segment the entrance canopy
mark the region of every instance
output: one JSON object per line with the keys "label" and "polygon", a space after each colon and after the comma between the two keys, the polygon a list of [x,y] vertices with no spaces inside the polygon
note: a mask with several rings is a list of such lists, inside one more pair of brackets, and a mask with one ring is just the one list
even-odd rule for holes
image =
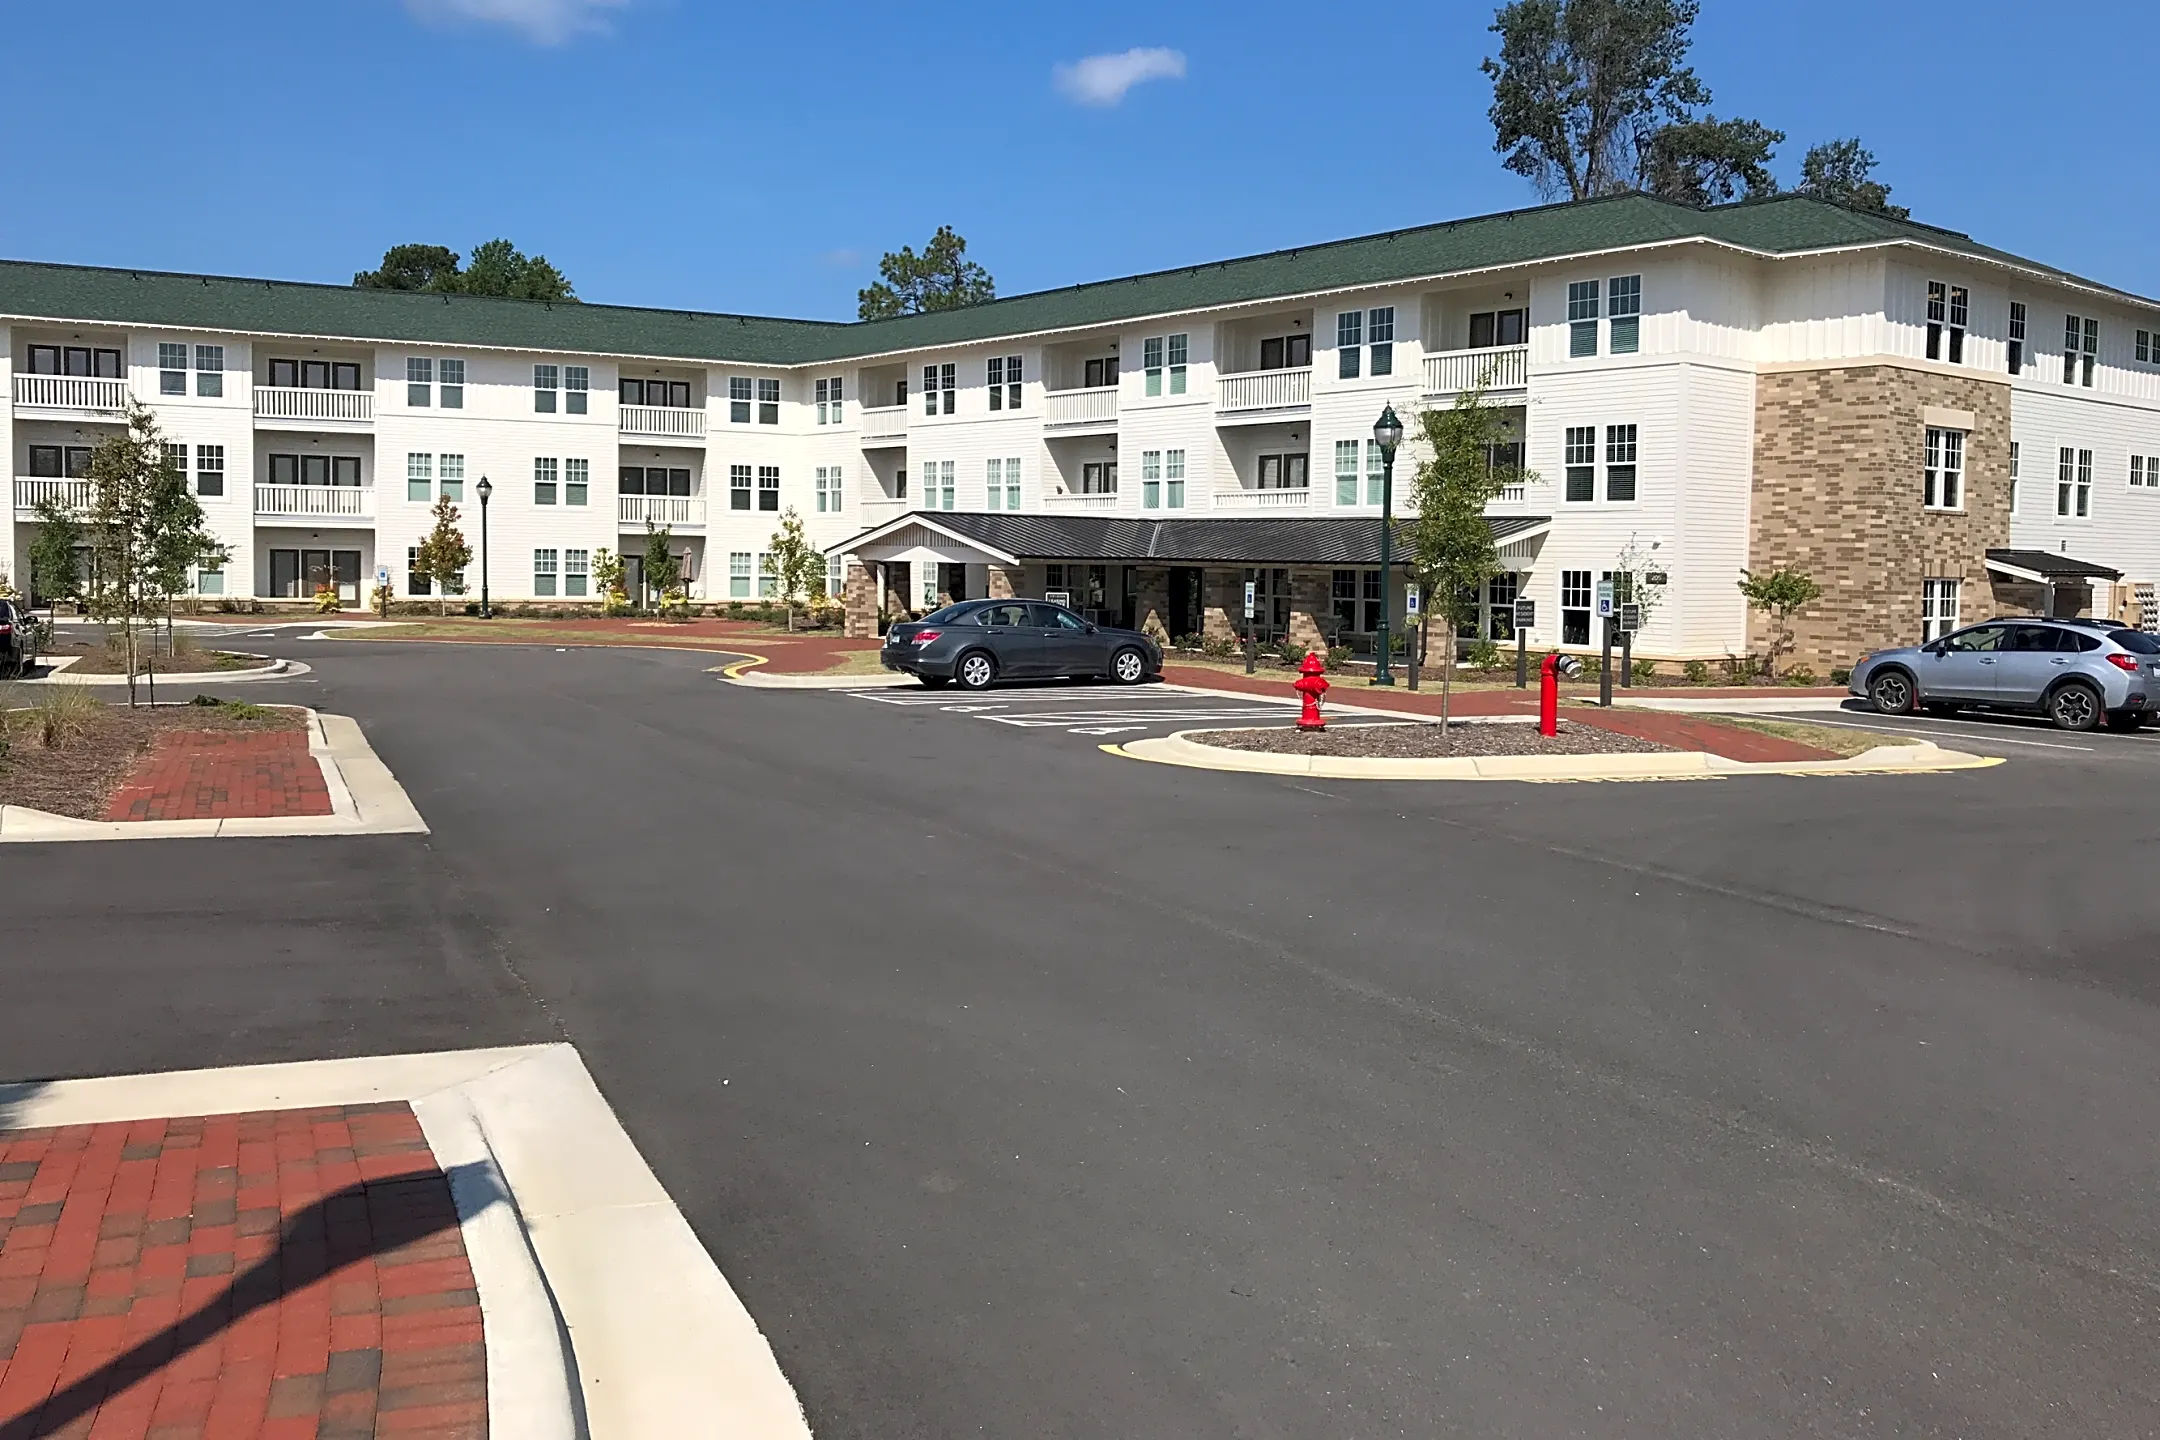
{"label": "entrance canopy", "polygon": [[2021,549],[1989,549],[1985,555],[1986,568],[1993,573],[2012,580],[2045,585],[2084,583],[2092,579],[2119,580],[2122,572],[2114,568],[2080,560],[2055,552]]}
{"label": "entrance canopy", "polygon": [[[1380,521],[1374,517],[1157,519],[999,512],[916,511],[826,548],[827,555],[853,555],[870,562],[934,561],[1012,565],[1031,560],[1061,561],[1080,559],[1172,565],[1370,567],[1380,564]],[[1550,530],[1551,517],[1509,516],[1488,518],[1496,544],[1533,539]],[[1398,530],[1396,564],[1403,563]]]}

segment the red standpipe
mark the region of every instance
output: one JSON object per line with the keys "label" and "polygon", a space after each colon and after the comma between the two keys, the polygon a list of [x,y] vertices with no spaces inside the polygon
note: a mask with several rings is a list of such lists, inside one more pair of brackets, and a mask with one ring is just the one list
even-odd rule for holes
{"label": "red standpipe", "polygon": [[1548,654],[1541,664],[1539,728],[1541,734],[1549,737],[1557,735],[1558,683],[1558,667],[1560,658],[1558,654]]}

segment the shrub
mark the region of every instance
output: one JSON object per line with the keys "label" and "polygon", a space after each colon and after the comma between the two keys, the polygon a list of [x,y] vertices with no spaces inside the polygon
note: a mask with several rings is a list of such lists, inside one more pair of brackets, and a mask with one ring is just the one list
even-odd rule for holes
{"label": "shrub", "polygon": [[1469,645],[1461,652],[1464,662],[1474,669],[1488,672],[1502,668],[1505,662],[1499,647],[1490,640],[1478,640]]}
{"label": "shrub", "polygon": [[104,712],[104,704],[88,685],[64,683],[43,686],[29,707],[32,727],[37,733],[40,744],[48,749],[62,748],[82,737]]}
{"label": "shrub", "polygon": [[1752,655],[1728,656],[1724,662],[1728,683],[1738,685],[1747,683],[1754,675],[1756,668],[1756,660]]}
{"label": "shrub", "polygon": [[1580,678],[1587,680],[1598,680],[1602,673],[1602,658],[1599,654],[1576,656],[1581,666]]}
{"label": "shrub", "polygon": [[1354,651],[1349,647],[1337,645],[1328,647],[1325,657],[1326,669],[1331,672],[1338,672],[1346,668],[1352,659]]}
{"label": "shrub", "polygon": [[1781,683],[1803,687],[1816,685],[1817,681],[1815,673],[1811,668],[1804,665],[1788,666],[1785,673],[1780,679]]}
{"label": "shrub", "polygon": [[1215,658],[1229,658],[1237,653],[1238,646],[1234,637],[1223,634],[1213,634],[1203,638],[1200,648],[1205,655]]}
{"label": "shrub", "polygon": [[1184,650],[1194,650],[1201,649],[1203,644],[1201,637],[1193,634],[1185,634],[1173,638],[1173,648]]}
{"label": "shrub", "polygon": [[1658,678],[1657,667],[1654,661],[1644,659],[1633,662],[1632,669],[1633,682],[1637,685],[1654,685]]}
{"label": "shrub", "polygon": [[1843,686],[1850,683],[1853,671],[1849,668],[1833,667],[1828,674],[1831,684]]}
{"label": "shrub", "polygon": [[1707,684],[1711,678],[1709,665],[1704,661],[1697,658],[1685,662],[1682,668],[1683,677],[1688,683],[1698,685]]}
{"label": "shrub", "polygon": [[1301,663],[1311,647],[1304,641],[1285,634],[1279,641],[1276,647],[1276,653],[1281,662],[1287,665],[1295,666]]}

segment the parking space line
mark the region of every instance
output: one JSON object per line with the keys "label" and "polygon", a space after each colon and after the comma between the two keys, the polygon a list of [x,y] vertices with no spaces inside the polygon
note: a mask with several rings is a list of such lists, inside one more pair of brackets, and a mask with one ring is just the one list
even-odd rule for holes
{"label": "parking space line", "polygon": [[1952,721],[1934,721],[1926,717],[1912,717],[1903,725],[1871,725],[1854,722],[1825,720],[1811,711],[1784,718],[1795,724],[1818,724],[1833,728],[1844,728],[1883,734],[1915,734],[1914,726],[1921,724],[1935,724],[1949,726],[1976,741],[2095,753],[2094,747],[2073,745],[2057,742],[2046,742],[1977,733]]}

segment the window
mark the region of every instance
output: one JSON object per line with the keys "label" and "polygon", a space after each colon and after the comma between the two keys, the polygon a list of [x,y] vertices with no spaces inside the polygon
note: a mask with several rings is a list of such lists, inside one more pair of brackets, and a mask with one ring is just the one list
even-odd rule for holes
{"label": "window", "polygon": [[758,404],[757,423],[764,425],[777,425],[779,421],[779,411],[781,395],[781,381],[776,378],[760,378],[757,382],[757,392]]}
{"label": "window", "polygon": [[1331,574],[1331,594],[1334,618],[1340,631],[1365,634],[1376,632],[1381,618],[1382,598],[1381,572],[1377,569],[1336,569]]}
{"label": "window", "polygon": [[557,473],[561,468],[554,460],[536,459],[533,463],[533,505],[554,505]]}
{"label": "window", "polygon": [[991,357],[987,363],[987,385],[989,409],[995,411],[1002,409],[1019,410],[1022,404],[1022,356],[1015,355],[1006,357]]}
{"label": "window", "polygon": [[1144,392],[1149,398],[1162,395],[1164,343],[1161,337],[1148,337],[1142,341],[1143,355]]}
{"label": "window", "polygon": [[1310,366],[1311,337],[1308,333],[1261,339],[1259,369],[1264,370],[1295,368],[1306,368]]}
{"label": "window", "polygon": [[2079,384],[2086,388],[2092,388],[2098,348],[2099,327],[2097,319],[2066,315],[2063,381],[2067,384]]}
{"label": "window", "polygon": [[438,458],[440,496],[458,504],[463,504],[463,487],[465,472],[465,457],[461,454],[440,454]]}
{"label": "window", "polygon": [[1606,426],[1606,501],[1611,502],[1632,502],[1637,496],[1637,425],[1630,424]]}
{"label": "window", "polygon": [[825,577],[825,593],[828,598],[839,598],[844,594],[845,578],[844,560],[840,555],[827,556],[827,565]]}
{"label": "window", "polygon": [[746,552],[731,552],[729,558],[729,596],[733,599],[748,599],[751,595],[753,554]]}
{"label": "window", "polygon": [[2014,516],[2019,513],[2020,470],[2021,465],[2020,442],[2012,441],[2009,448],[2009,513]]}
{"label": "window", "polygon": [[658,378],[645,380],[626,378],[619,380],[619,404],[655,407],[689,408],[691,404],[691,387],[688,381],[672,381]]}
{"label": "window", "polygon": [[815,506],[817,513],[840,512],[843,503],[842,470],[840,466],[818,466],[814,470]]}
{"label": "window", "polygon": [[564,503],[569,506],[584,506],[588,504],[590,477],[590,461],[583,459],[567,459],[563,461]]}
{"label": "window", "polygon": [[728,382],[729,398],[729,423],[750,423],[752,419],[752,400],[753,388],[751,379],[747,377],[730,377]]}
{"label": "window", "polygon": [[842,405],[843,381],[842,377],[833,377],[814,381],[816,425],[842,424],[843,409]]}
{"label": "window", "polygon": [[570,414],[588,414],[589,382],[589,368],[585,366],[566,366],[562,370],[564,400],[564,412]]}
{"label": "window", "polygon": [[197,395],[201,397],[221,397],[223,393],[224,347],[220,345],[196,345],[195,350],[197,377]]}
{"label": "window", "polygon": [[1172,449],[1165,452],[1165,508],[1182,510],[1185,506],[1186,476],[1186,451],[1182,449]]}
{"label": "window", "polygon": [[1526,343],[1527,327],[1527,310],[1517,308],[1492,312],[1473,313],[1469,318],[1468,347],[1474,349],[1520,346]]}
{"label": "window", "polygon": [[1369,374],[1375,377],[1391,375],[1394,322],[1394,306],[1373,308],[1368,312],[1367,335],[1370,352]]}
{"label": "window", "polygon": [[1944,282],[1930,280],[1927,286],[1926,358],[1963,364],[1963,349],[1968,317],[1968,290],[1962,286],[1949,286]]}
{"label": "window", "polygon": [[1080,494],[1116,494],[1118,490],[1118,470],[1116,461],[1092,461],[1083,463]]}
{"label": "window", "polygon": [[2129,484],[2131,488],[2160,487],[2160,456],[2149,460],[2145,456],[2133,454],[2129,458]]}
{"label": "window", "polygon": [[778,589],[777,576],[770,553],[760,553],[757,557],[758,579],[758,598],[769,599],[775,597]]}
{"label": "window", "polygon": [[433,499],[433,456],[428,453],[407,453],[407,494],[409,502],[426,503]]}
{"label": "window", "polygon": [[222,568],[213,568],[206,566],[198,569],[196,580],[196,592],[202,595],[220,595],[224,594],[223,573]]}
{"label": "window", "polygon": [[[406,363],[407,377],[407,405],[414,408],[425,408],[431,406],[434,363],[430,357],[409,357]],[[273,363],[273,384],[276,380],[276,369]]]}
{"label": "window", "polygon": [[184,482],[187,470],[187,448],[186,443],[164,442],[162,446],[163,460]]}
{"label": "window", "polygon": [[1362,309],[1338,313],[1337,336],[1338,370],[1339,378],[1348,379],[1357,378],[1361,373],[1364,315]]}
{"label": "window", "polygon": [[[1004,508],[1013,511],[1021,509],[1021,463],[1019,457],[1008,457],[1003,464]],[[988,479],[990,491],[989,508],[999,508],[997,461],[989,461]]]}
{"label": "window", "polygon": [[940,396],[944,397],[942,413],[949,415],[956,412],[956,374],[954,364],[923,366],[923,395],[926,415],[940,414]]}
{"label": "window", "polygon": [[586,597],[589,592],[589,551],[581,549],[569,549],[564,551],[563,559],[564,593],[565,597]]}
{"label": "window", "polygon": [[533,594],[537,597],[551,597],[557,594],[558,551],[552,548],[536,549],[533,553]]}
{"label": "window", "polygon": [[1142,509],[1149,510],[1161,508],[1161,450],[1144,450],[1141,455]]}
{"label": "window", "polygon": [[956,510],[955,461],[947,460],[940,462],[929,462],[924,466],[925,498],[932,509]]}
{"label": "window", "polygon": [[1265,490],[1305,490],[1309,487],[1308,455],[1304,453],[1284,453],[1280,454],[1264,454],[1257,457],[1258,488]]}
{"label": "window", "polygon": [[730,510],[747,511],[752,510],[752,466],[743,464],[729,466],[729,492]]}
{"label": "window", "polygon": [[1487,614],[1486,637],[1496,642],[1515,639],[1513,621],[1513,607],[1520,590],[1520,574],[1510,572],[1491,576],[1487,584]]}
{"label": "window", "polygon": [[776,512],[780,509],[780,470],[778,466],[757,466],[758,494],[758,507],[759,511]]}
{"label": "window", "polygon": [[1167,336],[1168,378],[1169,382],[1168,393],[1176,396],[1187,392],[1188,336],[1185,332]]}
{"label": "window", "polygon": [[2160,364],[2160,333],[2150,332],[2142,329],[2135,332],[2135,356],[2139,363]]}
{"label": "window", "polygon": [[1569,353],[1572,358],[1596,355],[1599,306],[1599,283],[1595,281],[1570,282],[1568,289],[1567,316],[1569,322],[1570,344]]}
{"label": "window", "polygon": [[1336,504],[1346,506],[1359,504],[1359,464],[1360,442],[1355,440],[1342,440],[1335,443]]}
{"label": "window", "polygon": [[160,374],[160,394],[183,396],[186,392],[186,373],[188,365],[188,346],[183,343],[159,342],[158,347]]}
{"label": "window", "polygon": [[2093,455],[2092,450],[2064,447],[2059,450],[2058,484],[2056,512],[2058,517],[2086,518],[2089,514]]}
{"label": "window", "polygon": [[1595,500],[1596,427],[1567,427],[1565,434],[1564,498],[1566,502],[1585,503]]}
{"label": "window", "polygon": [[225,492],[225,446],[203,444],[196,446],[196,493],[201,496],[222,496]]}
{"label": "window", "polygon": [[2012,301],[2009,306],[2008,331],[2008,372],[2013,376],[2022,372],[2027,336],[2027,316],[2025,304]]}
{"label": "window", "polygon": [[1954,510],[1962,508],[1963,461],[1966,432],[1952,429],[1929,428],[1926,432],[1924,479],[1924,506],[1929,509]]}
{"label": "window", "polygon": [[1104,388],[1118,384],[1118,362],[1116,356],[1087,359],[1084,364],[1083,388]]}
{"label": "window", "polygon": [[1639,349],[1639,337],[1641,298],[1641,275],[1613,277],[1607,283],[1610,337],[1610,354],[1636,353]]}
{"label": "window", "polygon": [[1590,643],[1590,627],[1593,594],[1591,572],[1587,570],[1562,570],[1560,582],[1561,644],[1586,645]]}
{"label": "window", "polygon": [[1961,581],[1957,579],[1926,579],[1923,584],[1922,642],[1928,643],[1941,638],[1958,627]]}
{"label": "window", "polygon": [[534,409],[536,413],[556,413],[559,383],[559,368],[551,364],[534,364],[533,369]]}
{"label": "window", "polygon": [[445,358],[439,361],[440,381],[440,405],[446,409],[463,409],[465,377],[465,360],[454,358]]}
{"label": "window", "polygon": [[[688,497],[692,492],[691,471],[686,467],[649,467],[627,466],[619,469],[618,493],[624,495]],[[745,470],[744,483],[747,488],[747,467],[738,467]],[[734,508],[749,509],[749,504],[745,503]]]}

